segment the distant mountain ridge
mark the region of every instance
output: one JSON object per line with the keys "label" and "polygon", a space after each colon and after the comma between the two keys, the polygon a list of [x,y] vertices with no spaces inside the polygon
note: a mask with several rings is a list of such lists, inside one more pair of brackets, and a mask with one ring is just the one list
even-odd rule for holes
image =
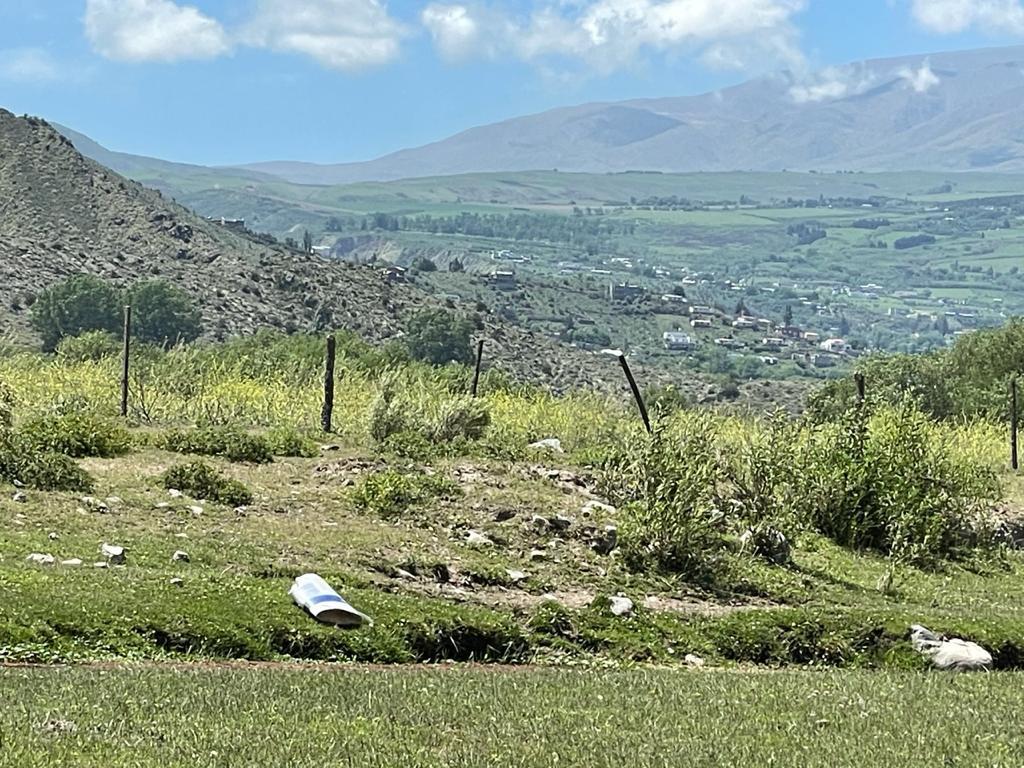
{"label": "distant mountain ridge", "polygon": [[287,162],[254,163],[240,167],[303,184],[334,184],[493,171],[546,170],[599,173],[633,170],[672,172],[760,170],[837,170],[1024,171],[1024,46],[880,59],[826,70],[801,81],[788,74],[761,78],[717,92],[693,96],[587,104],[559,109],[474,128],[426,146],[402,150],[368,162],[328,165]]}

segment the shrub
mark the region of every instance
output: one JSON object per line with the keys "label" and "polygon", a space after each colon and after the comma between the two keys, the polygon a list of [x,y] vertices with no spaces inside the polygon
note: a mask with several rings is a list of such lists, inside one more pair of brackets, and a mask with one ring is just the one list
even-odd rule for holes
{"label": "shrub", "polygon": [[87,331],[103,331],[115,334],[121,327],[121,300],[117,289],[102,279],[89,275],[76,275],[41,292],[32,306],[30,313],[31,326],[41,335],[44,351],[54,351],[61,340],[70,336],[77,336]]}
{"label": "shrub", "polygon": [[484,402],[467,396],[460,396],[441,400],[437,405],[426,427],[428,439],[437,442],[449,442],[459,439],[476,440],[480,438],[490,423],[490,414]]}
{"label": "shrub", "polygon": [[70,457],[60,454],[40,451],[27,444],[22,437],[8,430],[1,430],[0,435],[0,480],[10,483],[18,482],[38,490],[88,492],[92,490],[93,484],[91,477]]}
{"label": "shrub", "polygon": [[117,356],[122,352],[122,342],[112,334],[106,331],[97,330],[86,332],[78,336],[64,338],[57,347],[56,352],[58,359],[62,362],[76,363],[81,362],[93,362]]}
{"label": "shrub", "polygon": [[132,443],[131,436],[126,429],[112,421],[84,411],[65,406],[58,409],[57,413],[38,416],[28,421],[17,430],[25,445],[35,452],[63,454],[70,457],[97,457],[108,458],[123,455],[129,451]]}
{"label": "shrub", "polygon": [[480,440],[490,423],[490,413],[485,402],[465,395],[438,396],[431,393],[422,393],[419,398],[406,392],[398,396],[395,381],[389,380],[383,383],[371,407],[369,429],[370,437],[381,447],[409,446],[417,451],[422,443],[451,448],[465,442]]}
{"label": "shrub", "polygon": [[162,448],[175,453],[211,456],[217,456],[236,462],[246,462],[260,464],[273,462],[273,452],[267,439],[258,435],[253,435],[233,427],[204,427],[190,430],[173,430],[166,433],[160,443]]}
{"label": "shrub", "polygon": [[658,422],[652,436],[629,442],[623,451],[609,459],[602,476],[602,482],[610,501],[622,510],[624,517],[620,540],[627,565],[637,571],[652,568],[695,576],[703,574],[713,554],[721,548],[723,516],[715,506],[716,491],[721,475],[716,448],[718,432],[714,416],[701,412],[686,413],[670,429],[665,422]]}
{"label": "shrub", "polygon": [[0,382],[0,430],[5,429],[9,429],[13,424],[13,411],[15,402],[15,398],[13,390],[3,382]]}
{"label": "shrub", "polygon": [[438,475],[410,474],[388,469],[368,475],[357,487],[353,495],[353,500],[357,506],[380,517],[386,518],[400,515],[413,506],[425,503],[435,499],[456,497],[460,492],[459,487],[450,480]]}
{"label": "shrub", "polygon": [[212,467],[202,462],[176,465],[167,470],[162,477],[164,488],[180,490],[198,499],[206,500],[234,507],[250,505],[254,499],[250,490],[241,482],[226,477]]}
{"label": "shrub", "polygon": [[419,312],[409,322],[406,331],[406,342],[411,356],[415,359],[435,365],[442,365],[453,362],[469,364],[475,359],[471,344],[471,337],[474,327],[472,322],[453,313],[442,309],[433,309]]}
{"label": "shrub", "polygon": [[320,450],[318,444],[298,430],[289,428],[279,428],[269,431],[266,435],[266,440],[274,456],[313,458],[320,455]]}
{"label": "shrub", "polygon": [[195,303],[189,295],[179,288],[163,280],[147,280],[134,285],[128,293],[127,301],[131,304],[133,336],[145,342],[166,346],[181,342],[188,342],[198,338],[202,331],[201,315]]}

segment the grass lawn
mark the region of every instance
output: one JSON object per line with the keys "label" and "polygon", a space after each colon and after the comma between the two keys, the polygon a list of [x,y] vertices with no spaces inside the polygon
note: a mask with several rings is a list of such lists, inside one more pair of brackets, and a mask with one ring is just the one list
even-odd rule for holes
{"label": "grass lawn", "polygon": [[346,669],[118,667],[114,668],[10,669],[0,672],[0,765],[22,768],[66,766],[317,766],[709,766],[1018,766],[1024,763],[1024,735],[1019,708],[1019,673],[964,675],[925,673],[692,671],[639,670],[610,672],[460,668]]}

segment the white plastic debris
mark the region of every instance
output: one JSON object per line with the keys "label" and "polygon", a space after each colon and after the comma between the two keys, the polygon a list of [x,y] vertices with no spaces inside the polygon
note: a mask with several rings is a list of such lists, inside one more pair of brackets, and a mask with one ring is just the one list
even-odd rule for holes
{"label": "white plastic debris", "polygon": [[358,627],[364,624],[372,624],[371,618],[357,610],[341,597],[323,578],[316,574],[309,573],[297,577],[289,590],[289,594],[297,605],[307,611],[312,617],[321,622],[342,627]]}
{"label": "white plastic debris", "polygon": [[32,563],[42,565],[51,565],[55,563],[55,558],[53,555],[41,553],[32,553],[27,556],[26,560]]}
{"label": "white plastic debris", "polygon": [[992,658],[989,652],[976,643],[958,638],[948,638],[936,634],[921,625],[911,625],[911,643],[915,650],[929,659],[936,668],[963,671],[988,669],[992,663]]}
{"label": "white plastic debris", "polygon": [[529,448],[533,450],[545,450],[560,454],[565,452],[564,451],[560,440],[556,438],[548,438],[533,443],[529,445]]}
{"label": "white plastic debris", "polygon": [[83,561],[78,558],[72,558],[70,559],[62,560],[60,564],[66,567],[77,567],[82,565]]}

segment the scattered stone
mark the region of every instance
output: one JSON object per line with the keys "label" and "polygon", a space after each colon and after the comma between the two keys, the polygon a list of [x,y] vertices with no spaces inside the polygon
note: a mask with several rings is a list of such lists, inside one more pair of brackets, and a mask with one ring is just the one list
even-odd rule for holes
{"label": "scattered stone", "polygon": [[29,562],[41,565],[51,565],[55,563],[55,559],[53,555],[40,553],[32,553],[25,558]]}
{"label": "scattered stone", "polygon": [[184,532],[174,533],[174,537],[180,539],[185,539],[189,538],[188,534]]}
{"label": "scattered stone", "polygon": [[106,558],[111,565],[120,565],[126,563],[126,552],[123,547],[104,543],[101,547],[101,552]]}
{"label": "scattered stone", "polygon": [[170,497],[175,499],[182,498],[184,495],[180,490],[176,489],[168,489],[168,494]]}
{"label": "scattered stone", "polygon": [[93,565],[94,569],[95,568],[105,569],[109,567],[109,564],[105,561],[101,561],[99,562],[95,562]]}
{"label": "scattered stone", "polygon": [[319,449],[323,452],[336,452],[341,450],[341,446],[336,444],[330,444],[326,445],[322,445]]}
{"label": "scattered stone", "polygon": [[171,508],[171,504],[168,502],[158,502],[154,505],[154,509],[162,510],[166,510]]}
{"label": "scattered stone", "polygon": [[506,573],[510,582],[514,584],[518,584],[526,580],[529,576],[524,572],[519,570],[507,569]]}
{"label": "scattered stone", "polygon": [[97,511],[101,513],[105,513],[109,511],[108,505],[103,501],[91,496],[83,496],[79,501],[85,508]]}
{"label": "scattered stone", "polygon": [[77,725],[73,721],[61,719],[50,719],[42,725],[42,730],[48,734],[59,734],[74,733],[77,729]]}
{"label": "scattered stone", "polygon": [[602,534],[594,536],[590,542],[591,549],[599,555],[606,556],[616,549],[618,542],[616,525],[606,525]]}
{"label": "scattered stone", "polygon": [[105,499],[105,501],[109,506],[113,506],[122,504],[123,500],[119,497],[115,496],[110,496]]}
{"label": "scattered stone", "polygon": [[397,568],[395,572],[398,577],[405,580],[414,581],[418,578],[415,575],[408,571],[400,568]]}
{"label": "scattered stone", "polygon": [[183,562],[187,563],[190,562],[190,557],[188,553],[182,550],[178,550],[173,553],[172,558],[171,557],[172,562]]}
{"label": "scattered stone", "polygon": [[432,573],[435,581],[440,584],[445,584],[450,582],[451,579],[449,567],[441,562],[433,566]]}
{"label": "scattered stone", "polygon": [[22,491],[17,491],[12,495],[12,500],[17,503],[26,503],[28,500],[27,494]]}
{"label": "scattered stone", "polygon": [[534,562],[546,560],[547,558],[547,553],[542,550],[534,549],[529,554],[529,559]]}
{"label": "scattered stone", "polygon": [[689,653],[684,656],[684,663],[692,667],[699,668],[704,666],[705,662],[702,657],[692,653]]}
{"label": "scattered stone", "polygon": [[634,604],[632,600],[623,596],[614,596],[609,598],[610,610],[612,614],[619,617],[628,616],[633,612]]}
{"label": "scattered stone", "polygon": [[598,513],[605,515],[612,515],[617,512],[616,508],[608,504],[595,500],[586,502],[581,511],[582,516],[586,517],[590,517]]}
{"label": "scattered stone", "polygon": [[54,541],[59,540],[60,536],[57,532],[49,532],[48,534],[48,538],[50,541]]}
{"label": "scattered stone", "polygon": [[539,532],[547,529],[549,525],[548,519],[540,515],[533,515],[530,523],[533,528]]}
{"label": "scattered stone", "polygon": [[505,522],[516,517],[517,511],[511,508],[505,508],[496,512],[494,516],[495,522],[500,523]]}
{"label": "scattered stone", "polygon": [[83,561],[78,558],[70,558],[72,559],[63,560],[60,564],[67,567],[78,567],[83,565]]}
{"label": "scattered stone", "polygon": [[480,532],[473,530],[468,530],[466,537],[466,543],[471,546],[480,547],[489,547],[494,545],[494,542],[489,538]]}
{"label": "scattered stone", "polygon": [[545,450],[560,454],[565,452],[559,439],[555,438],[548,438],[533,443],[529,445],[529,448],[533,450]]}
{"label": "scattered stone", "polygon": [[194,505],[188,507],[188,511],[194,516],[198,517],[203,515],[204,509],[202,506]]}
{"label": "scattered stone", "polygon": [[741,551],[749,550],[754,554],[763,558],[774,565],[784,565],[790,562],[791,556],[791,546],[788,540],[782,532],[772,527],[766,527],[755,532],[749,529],[740,536]]}
{"label": "scattered stone", "polygon": [[547,523],[554,531],[563,532],[570,528],[574,521],[572,519],[562,515],[556,515],[547,519]]}
{"label": "scattered stone", "polygon": [[178,577],[174,577],[169,580],[170,585],[178,587],[182,587],[184,583],[182,578]]}

